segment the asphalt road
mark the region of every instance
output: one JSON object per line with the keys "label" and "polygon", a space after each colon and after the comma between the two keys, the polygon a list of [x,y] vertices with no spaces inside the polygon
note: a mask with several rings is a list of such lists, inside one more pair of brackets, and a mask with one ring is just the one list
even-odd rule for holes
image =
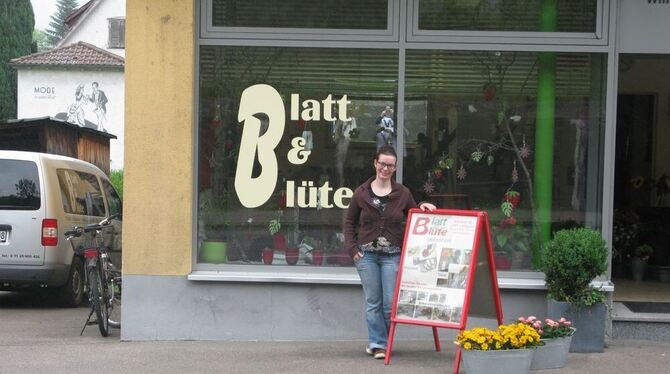
{"label": "asphalt road", "polygon": [[[58,308],[48,294],[19,294],[0,292],[0,374],[57,373],[321,373],[343,374],[348,373],[451,373],[454,356],[453,345],[443,340],[443,352],[435,352],[430,341],[399,341],[395,343],[393,360],[390,367],[364,354],[365,343],[360,341],[316,342],[244,342],[176,341],[120,342],[118,330],[112,330],[110,337],[102,339],[96,326],[88,326],[81,337],[79,333],[88,314],[88,306],[71,309]],[[563,369],[532,372],[537,374],[560,373],[667,373],[670,367],[670,344],[644,341],[611,341],[604,354],[570,354],[568,365]]]}

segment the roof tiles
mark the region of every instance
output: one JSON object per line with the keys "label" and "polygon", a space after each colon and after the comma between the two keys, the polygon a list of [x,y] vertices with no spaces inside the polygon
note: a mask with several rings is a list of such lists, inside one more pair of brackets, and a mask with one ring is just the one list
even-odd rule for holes
{"label": "roof tiles", "polygon": [[76,43],[59,47],[46,51],[20,57],[10,60],[11,64],[18,67],[23,66],[69,66],[112,67],[124,67],[125,62],[124,58],[87,43],[81,41]]}

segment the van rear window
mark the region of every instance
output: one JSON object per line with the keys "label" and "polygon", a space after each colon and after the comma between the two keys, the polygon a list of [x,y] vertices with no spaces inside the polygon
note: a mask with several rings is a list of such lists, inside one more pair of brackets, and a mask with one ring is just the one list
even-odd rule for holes
{"label": "van rear window", "polygon": [[31,161],[20,160],[0,159],[0,210],[39,210],[41,205],[40,184],[38,170],[36,163]]}

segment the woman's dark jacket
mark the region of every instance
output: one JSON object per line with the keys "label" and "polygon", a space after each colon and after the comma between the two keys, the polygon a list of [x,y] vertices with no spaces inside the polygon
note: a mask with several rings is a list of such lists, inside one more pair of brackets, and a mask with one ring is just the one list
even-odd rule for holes
{"label": "woman's dark jacket", "polygon": [[366,244],[381,236],[389,240],[393,246],[402,247],[404,234],[404,221],[410,208],[418,207],[408,188],[392,180],[392,190],[389,195],[389,199],[383,212],[372,203],[371,183],[376,177],[372,177],[356,188],[348,208],[344,224],[345,245],[352,259],[358,251],[358,245]]}

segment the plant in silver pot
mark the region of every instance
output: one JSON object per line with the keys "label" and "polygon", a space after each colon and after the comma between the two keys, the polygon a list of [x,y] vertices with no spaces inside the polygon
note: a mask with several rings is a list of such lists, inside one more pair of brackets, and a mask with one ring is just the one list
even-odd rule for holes
{"label": "plant in silver pot", "polygon": [[540,268],[545,274],[545,279],[548,295],[548,317],[554,319],[564,317],[571,320],[576,330],[571,343],[570,352],[602,352],[604,348],[604,340],[606,316],[607,309],[605,304],[606,298],[604,291],[596,289],[591,286],[592,280],[606,271],[608,254],[606,243],[598,231],[588,228],[575,228],[557,231],[552,240],[546,243],[542,250]]}

